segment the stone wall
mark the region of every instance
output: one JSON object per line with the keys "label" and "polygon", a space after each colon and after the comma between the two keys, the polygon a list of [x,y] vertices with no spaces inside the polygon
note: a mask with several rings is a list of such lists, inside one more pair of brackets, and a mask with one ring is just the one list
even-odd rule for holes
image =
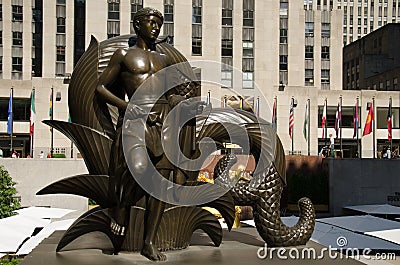
{"label": "stone wall", "polygon": [[82,213],[87,210],[88,204],[88,199],[79,196],[69,195],[43,195],[37,196],[36,192],[50,184],[64,178],[80,174],[86,174],[87,170],[85,165],[83,159],[22,159],[1,158],[0,163],[9,173],[13,180],[17,183],[16,188],[21,199],[21,207],[36,206],[47,206],[77,210],[73,216],[78,216]]}

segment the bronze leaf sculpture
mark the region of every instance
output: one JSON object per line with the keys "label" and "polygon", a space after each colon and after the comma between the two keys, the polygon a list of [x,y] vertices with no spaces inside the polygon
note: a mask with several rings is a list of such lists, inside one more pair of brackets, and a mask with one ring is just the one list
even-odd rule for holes
{"label": "bronze leaf sculpture", "polygon": [[[285,158],[281,143],[269,123],[257,118],[250,112],[239,110],[229,112],[225,109],[211,108],[195,98],[200,95],[200,84],[184,56],[167,43],[168,38],[162,39],[157,38],[164,19],[160,12],[149,7],[138,11],[134,19],[135,35],[125,35],[99,42],[93,36],[89,46],[74,70],[69,87],[69,107],[72,122],[44,121],[49,125],[59,130],[75,143],[83,156],[89,174],[75,176],[56,182],[41,190],[37,194],[50,194],[63,193],[84,196],[95,201],[100,206],[82,215],[65,233],[58,245],[57,251],[91,248],[101,249],[106,253],[116,254],[120,251],[138,251],[151,260],[166,260],[161,251],[186,248],[194,231],[201,228],[218,247],[222,240],[222,231],[219,221],[201,206],[211,206],[219,211],[230,229],[234,221],[235,205],[252,205],[256,226],[260,235],[269,245],[284,246],[305,244],[311,236],[315,222],[314,207],[307,197],[300,200],[300,219],[294,227],[285,227],[280,218],[280,198],[285,181]],[[232,180],[229,176],[229,169],[236,161],[235,155],[225,155],[218,163],[214,172],[215,185],[198,182],[199,166],[192,169],[178,168],[166,155],[166,151],[174,152],[174,147],[180,149],[185,156],[201,166],[204,161],[204,155],[213,152],[201,147],[202,140],[212,139],[218,149],[222,149],[225,142],[234,142],[232,134],[239,142],[243,140],[249,143],[245,151],[255,157],[257,165],[252,181]],[[211,193],[218,187],[219,196],[199,205],[175,204],[164,202],[137,184],[139,178],[150,178],[153,173],[148,172],[152,165],[164,179],[186,188],[172,196],[178,201],[183,197],[198,198]],[[171,111],[178,110],[180,120],[184,114],[195,110],[193,115],[201,113],[206,108],[206,115],[189,116],[177,133],[175,124],[166,118]],[[159,96],[153,88],[160,83],[166,82],[164,78],[179,79],[176,86]],[[131,100],[141,88],[143,92],[132,104],[125,101],[125,95]],[[161,72],[170,66],[177,66],[176,75]],[[169,144],[177,134],[180,148]],[[195,193],[198,187],[205,192]],[[127,131],[128,121],[133,126]],[[141,137],[137,131],[144,132]],[[161,185],[160,190],[167,189]]]}

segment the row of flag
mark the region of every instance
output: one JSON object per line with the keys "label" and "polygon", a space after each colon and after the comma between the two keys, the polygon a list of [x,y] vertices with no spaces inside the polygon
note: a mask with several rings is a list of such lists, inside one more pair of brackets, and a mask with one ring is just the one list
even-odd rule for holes
{"label": "row of flag", "polygon": [[[370,134],[373,130],[374,113],[374,109],[373,102],[369,102],[369,109],[367,117],[362,136]],[[335,117],[335,122],[334,127],[336,134],[336,138],[341,137],[340,132],[341,123],[342,119],[342,112],[341,99],[337,106]],[[358,131],[360,120],[358,99],[354,107],[353,122],[353,138],[358,137]],[[306,103],[304,123],[303,126],[303,132],[304,138],[308,141],[309,132],[308,131],[310,120],[310,112],[309,99]],[[388,140],[392,140],[392,127],[393,119],[392,100],[390,97],[389,102],[389,107],[388,109],[387,120]],[[322,138],[327,138],[327,99],[324,102],[322,117],[321,121],[322,129]],[[291,100],[289,111],[289,135],[291,139],[293,138],[294,120],[294,102],[295,101]],[[275,130],[277,127],[277,112],[276,97],[274,100],[272,115],[272,125]]]}
{"label": "row of flag", "polygon": [[[35,96],[35,89],[33,89],[31,93],[30,110],[30,128],[31,146],[31,150],[33,150],[33,142],[34,128],[36,120]],[[7,131],[7,134],[11,135],[11,139],[12,139],[13,129],[13,98],[13,88],[11,88],[9,101],[8,108]],[[53,92],[54,94],[53,89],[51,89],[50,100],[49,111],[49,115],[50,119],[53,119]],[[71,122],[71,119],[69,115],[68,120],[68,122]],[[52,127],[50,127],[50,131],[52,131]],[[11,150],[12,148],[12,142],[11,144]]]}

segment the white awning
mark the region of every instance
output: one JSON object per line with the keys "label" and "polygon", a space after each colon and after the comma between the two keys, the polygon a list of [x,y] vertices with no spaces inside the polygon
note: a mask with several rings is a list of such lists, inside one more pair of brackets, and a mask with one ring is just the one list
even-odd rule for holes
{"label": "white awning", "polygon": [[362,215],[360,216],[347,216],[326,218],[318,219],[318,222],[332,225],[349,230],[356,232],[361,232],[361,233],[377,231],[393,229],[400,229],[400,222],[394,221],[389,220],[369,215]]}
{"label": "white awning", "polygon": [[17,215],[1,219],[0,220],[0,252],[13,253],[17,251],[19,246],[28,238],[30,238],[36,227],[43,227],[49,224],[51,220],[46,220],[38,218],[18,215]]}
{"label": "white awning", "polygon": [[392,242],[398,244],[400,244],[400,229],[393,229],[389,230],[379,231],[371,232],[367,232],[366,234],[379,238]]}
{"label": "white awning", "polygon": [[391,215],[400,215],[400,207],[395,206],[387,204],[379,204],[375,205],[361,205],[347,206],[343,207],[343,208],[361,212],[369,214]]}
{"label": "white awning", "polygon": [[29,208],[25,208],[17,210],[16,212],[21,215],[37,217],[38,218],[61,218],[68,214],[73,212],[77,210],[64,209],[58,208],[37,207],[27,207]]}
{"label": "white awning", "polygon": [[16,254],[19,255],[26,255],[28,254],[46,238],[50,236],[54,231],[61,230],[67,230],[72,224],[75,220],[76,219],[70,219],[66,220],[53,222],[48,225],[41,230],[37,235],[32,237],[23,244]]}

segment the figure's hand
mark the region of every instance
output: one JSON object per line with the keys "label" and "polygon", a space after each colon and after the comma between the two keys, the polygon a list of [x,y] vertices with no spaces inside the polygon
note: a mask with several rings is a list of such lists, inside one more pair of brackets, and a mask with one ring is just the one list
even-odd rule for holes
{"label": "figure's hand", "polygon": [[179,95],[172,94],[174,95],[170,95],[168,99],[169,103],[169,104],[172,108],[176,106],[181,102],[187,99],[183,96]]}
{"label": "figure's hand", "polygon": [[197,115],[202,113],[204,109],[207,105],[206,102],[197,100],[186,99],[188,100],[183,100],[179,106],[181,108],[181,112],[185,114],[186,113],[191,116]]}
{"label": "figure's hand", "polygon": [[147,119],[147,122],[151,124],[155,124],[155,123],[159,122],[159,117],[154,113],[150,112],[150,113],[146,111],[142,108],[136,105],[132,105],[134,104],[130,105],[129,106],[127,112],[128,115],[127,118],[132,120],[137,119]]}
{"label": "figure's hand", "polygon": [[143,118],[147,116],[148,115],[143,108],[140,107],[136,105],[128,105],[128,111],[130,115],[130,117],[128,118],[134,119],[139,118]]}

